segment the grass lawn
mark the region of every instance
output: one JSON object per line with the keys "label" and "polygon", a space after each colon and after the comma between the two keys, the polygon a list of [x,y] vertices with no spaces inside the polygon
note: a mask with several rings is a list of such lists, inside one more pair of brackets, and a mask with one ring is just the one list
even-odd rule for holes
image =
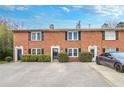
{"label": "grass lawn", "polygon": [[13,62],[1,61],[0,60],[0,64],[11,63]]}

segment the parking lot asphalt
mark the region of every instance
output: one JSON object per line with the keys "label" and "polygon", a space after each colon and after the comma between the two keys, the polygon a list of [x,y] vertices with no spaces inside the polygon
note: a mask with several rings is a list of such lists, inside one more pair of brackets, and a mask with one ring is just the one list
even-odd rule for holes
{"label": "parking lot asphalt", "polygon": [[0,67],[0,86],[3,87],[106,87],[113,86],[100,74],[88,63],[73,62],[71,63],[60,63],[56,62],[50,63],[38,63],[34,62],[30,63],[23,63],[15,62],[17,63],[1,64]]}

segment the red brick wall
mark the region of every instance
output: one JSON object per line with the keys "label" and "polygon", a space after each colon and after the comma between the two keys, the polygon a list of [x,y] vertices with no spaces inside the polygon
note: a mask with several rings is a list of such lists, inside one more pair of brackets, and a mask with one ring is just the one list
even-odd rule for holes
{"label": "red brick wall", "polygon": [[102,53],[101,45],[102,37],[102,33],[99,31],[84,31],[86,32],[82,32],[81,35],[81,44],[82,52],[85,51],[87,52],[88,50],[88,46],[92,45],[96,45],[98,48],[97,47],[98,51],[97,49],[98,54]]}
{"label": "red brick wall", "polygon": [[23,50],[24,54],[28,54],[28,33],[26,32],[14,32],[13,35],[13,41],[14,39],[13,46],[13,54],[15,57],[15,51],[14,51],[16,46],[23,46],[24,50],[24,52]]}
{"label": "red brick wall", "polygon": [[79,61],[78,57],[69,57],[69,62],[78,62]]}
{"label": "red brick wall", "polygon": [[63,32],[45,32],[44,35],[44,40],[43,41],[39,41],[33,42],[35,41],[29,41],[29,48],[35,47],[33,48],[40,48],[38,47],[44,48],[44,53],[49,54],[50,54],[51,48],[51,46],[58,45],[60,46],[62,52],[63,50],[64,52],[65,48],[72,48],[70,47],[76,48],[80,48],[81,46],[80,42],[82,41],[69,41],[65,40],[65,33]]}
{"label": "red brick wall", "polygon": [[123,48],[124,44],[124,32],[123,31],[119,31],[119,37],[118,35],[119,39],[117,40],[110,40],[106,41],[108,40],[103,40],[102,43],[102,47],[105,47],[103,48],[108,47],[119,48],[119,52],[120,51],[124,52],[124,46]]}
{"label": "red brick wall", "polygon": [[[22,45],[24,48],[24,54],[28,54],[28,49],[31,48],[44,48],[44,53],[46,54],[50,54],[51,50],[51,46],[58,45],[60,46],[62,52],[63,50],[64,52],[65,48],[81,48],[81,52],[88,51],[88,46],[91,45],[96,45],[98,47],[97,50],[98,54],[101,54],[102,52],[102,48],[111,47],[115,48],[119,48],[119,51],[124,51],[124,42],[123,44],[124,40],[124,33],[123,31],[119,31],[119,40],[113,40],[109,41],[105,40],[102,40],[102,33],[99,31],[82,31],[81,34],[81,40],[75,41],[69,41],[65,40],[65,32],[64,32],[46,31],[48,32],[44,32],[44,40],[42,41],[28,41],[28,32],[14,32],[14,38],[13,36],[14,40],[14,47],[17,46],[18,46]],[[76,61],[78,60],[74,58],[72,59],[73,58],[69,59],[73,61],[76,60]]]}

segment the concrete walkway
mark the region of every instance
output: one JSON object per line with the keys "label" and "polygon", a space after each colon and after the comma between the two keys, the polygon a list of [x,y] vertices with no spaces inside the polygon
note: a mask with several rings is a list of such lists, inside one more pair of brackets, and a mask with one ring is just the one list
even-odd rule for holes
{"label": "concrete walkway", "polygon": [[77,62],[71,63],[60,63],[54,62],[56,63],[16,63],[4,64],[0,65],[0,86],[5,87],[9,86],[20,87],[31,87],[29,86],[38,87],[40,86],[45,87],[106,87],[111,86],[102,76],[87,63],[75,63]]}
{"label": "concrete walkway", "polygon": [[97,71],[99,72],[97,73],[100,73],[103,77],[107,79],[109,83],[111,83],[115,86],[120,87],[124,87],[124,73],[121,73],[117,72],[113,69],[105,66],[99,65],[98,65],[95,63],[90,63],[89,65]]}

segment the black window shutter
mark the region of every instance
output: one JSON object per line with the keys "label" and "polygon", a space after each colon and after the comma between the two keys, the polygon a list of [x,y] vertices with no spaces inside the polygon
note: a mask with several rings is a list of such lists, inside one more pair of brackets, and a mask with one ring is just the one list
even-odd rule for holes
{"label": "black window shutter", "polygon": [[44,40],[44,32],[42,32],[42,40]]}
{"label": "black window shutter", "polygon": [[116,48],[116,51],[119,51],[119,48]]}
{"label": "black window shutter", "polygon": [[118,31],[116,31],[116,40],[118,40],[119,34],[118,36]]}
{"label": "black window shutter", "polygon": [[67,32],[65,32],[65,40],[67,40]]}
{"label": "black window shutter", "polygon": [[42,49],[42,54],[44,54],[44,49]]}
{"label": "black window shutter", "polygon": [[78,38],[80,39],[77,40],[81,40],[81,32],[79,30],[78,34]]}
{"label": "black window shutter", "polygon": [[67,48],[65,48],[65,52],[67,55]]}
{"label": "black window shutter", "polygon": [[81,48],[79,48],[79,53],[81,53]]}
{"label": "black window shutter", "polygon": [[103,53],[105,53],[105,48],[103,48]]}
{"label": "black window shutter", "polygon": [[30,50],[29,48],[28,53],[31,54],[31,49]]}
{"label": "black window shutter", "polygon": [[31,32],[28,32],[28,40],[31,41]]}
{"label": "black window shutter", "polygon": [[102,40],[105,40],[105,31],[102,31]]}

